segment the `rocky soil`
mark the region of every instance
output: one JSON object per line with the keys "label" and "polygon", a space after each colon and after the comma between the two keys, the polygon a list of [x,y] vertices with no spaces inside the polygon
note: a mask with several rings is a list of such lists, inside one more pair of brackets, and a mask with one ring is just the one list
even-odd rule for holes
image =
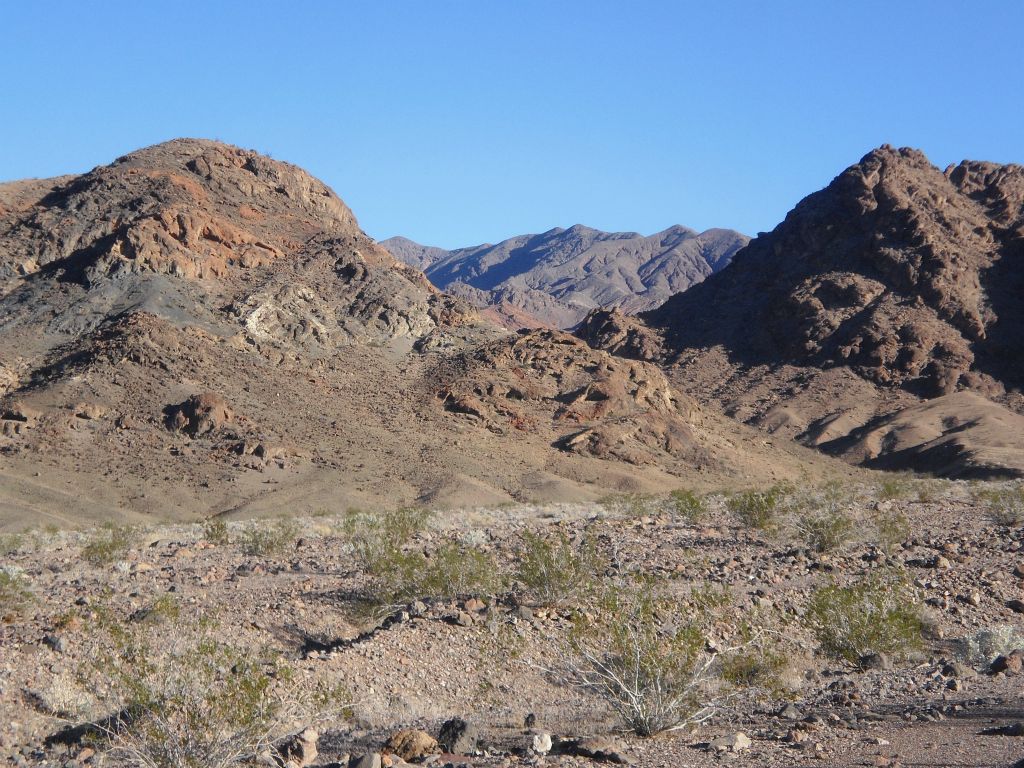
{"label": "rocky soil", "polygon": [[[786,518],[774,535],[742,526],[715,495],[704,518],[692,523],[675,516],[657,499],[617,498],[604,503],[475,508],[456,516],[437,514],[412,545],[433,553],[449,538],[480,547],[511,570],[524,530],[563,531],[571,541],[593,536],[609,565],[602,579],[637,573],[664,577],[680,595],[721,588],[730,596],[717,613],[723,628],[746,621],[773,630],[785,663],[773,690],[748,690],[695,730],[646,739],[628,735],[600,697],[563,684],[547,670],[557,669],[572,610],[530,608],[512,592],[437,600],[428,596],[369,615],[359,606],[368,584],[339,517],[302,518],[295,530],[230,523],[227,543],[194,524],[135,530],[105,563],[96,562],[96,544],[107,532],[33,532],[5,541],[4,573],[16,575],[26,594],[20,610],[6,606],[0,632],[0,750],[13,765],[96,766],[103,760],[88,745],[47,740],[67,726],[104,713],[104,690],[81,688],[76,675],[101,649],[103,617],[113,616],[129,626],[147,626],[169,647],[201,616],[216,619],[216,636],[288,661],[301,678],[341,683],[351,696],[348,712],[317,725],[315,765],[366,765],[402,729],[421,729],[437,739],[448,719],[463,718],[476,734],[458,744],[461,755],[442,755],[429,739],[418,762],[439,765],[594,765],[600,758],[643,766],[693,765],[1012,766],[1024,756],[1020,659],[991,663],[1007,647],[969,654],[967,639],[1001,627],[1009,645],[1024,641],[1024,536],[1021,528],[993,523],[983,485],[893,480],[881,490],[844,486],[842,509],[858,523],[836,552],[816,554]],[[927,622],[923,646],[904,657],[868,659],[862,667],[824,656],[802,619],[813,589],[895,569],[906,573]],[[879,515],[906,517],[906,536],[884,554],[874,527]],[[277,531],[284,548],[276,554],[254,554],[252,530]],[[308,722],[283,723],[283,731],[299,732]]]}

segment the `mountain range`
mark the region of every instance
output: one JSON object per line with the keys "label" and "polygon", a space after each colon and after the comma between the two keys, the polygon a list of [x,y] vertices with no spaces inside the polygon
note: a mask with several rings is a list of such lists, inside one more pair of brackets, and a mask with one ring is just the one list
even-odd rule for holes
{"label": "mountain range", "polygon": [[192,518],[214,514],[250,516],[287,509],[310,511],[416,503],[446,507],[536,499],[585,499],[727,477],[770,478],[799,475],[823,459],[794,445],[781,460],[750,428],[704,410],[672,387],[654,364],[613,356],[557,329],[511,334],[462,300],[436,290],[420,270],[401,263],[362,233],[352,212],[331,189],[304,171],[254,152],[211,141],[182,139],[139,150],[78,176],[0,184],[0,511],[6,524],[75,524],[90,518]]}
{"label": "mountain range", "polygon": [[712,229],[699,233],[680,225],[646,237],[634,232],[604,232],[577,224],[567,229],[556,228],[540,234],[518,236],[493,244],[448,250],[420,245],[400,236],[380,241],[398,260],[423,270],[432,283],[445,292],[464,298],[479,309],[493,308],[491,314],[509,327],[540,326],[571,328],[593,309],[604,307],[634,313],[655,308],[677,292],[683,291],[725,267],[750,238],[730,229]]}

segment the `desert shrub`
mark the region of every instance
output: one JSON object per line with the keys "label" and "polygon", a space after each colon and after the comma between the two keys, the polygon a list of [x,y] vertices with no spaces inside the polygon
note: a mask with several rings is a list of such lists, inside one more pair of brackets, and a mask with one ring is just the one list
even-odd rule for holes
{"label": "desert shrub", "polygon": [[614,516],[627,517],[641,517],[658,512],[657,498],[649,494],[633,493],[619,493],[609,495],[599,499],[598,503],[604,507]]}
{"label": "desert shrub", "polygon": [[710,613],[714,611],[731,605],[733,600],[732,593],[726,585],[698,584],[690,587],[689,598],[690,604],[698,611],[705,613]]}
{"label": "desert shrub", "polygon": [[782,503],[785,497],[785,489],[781,486],[777,485],[762,491],[747,491],[731,495],[726,500],[726,506],[740,521],[745,526],[764,531],[772,531],[778,527]]}
{"label": "desert shrub", "polygon": [[0,568],[0,620],[7,622],[13,621],[21,615],[31,601],[32,596],[29,587],[28,579],[20,570],[12,567]]}
{"label": "desert shrub", "polygon": [[727,683],[736,688],[746,688],[759,689],[776,697],[783,693],[782,675],[787,665],[787,656],[780,651],[755,644],[748,648],[724,657],[721,661],[721,677]]}
{"label": "desert shrub", "polygon": [[221,545],[225,545],[229,544],[230,540],[229,530],[226,521],[218,517],[207,519],[203,524],[202,529],[203,538],[211,544]]}
{"label": "desert shrub", "polygon": [[983,506],[987,515],[996,525],[1014,527],[1024,524],[1024,486],[1014,486],[1009,488],[989,489],[978,491],[975,495],[975,500]]}
{"label": "desert shrub", "polygon": [[107,624],[107,636],[83,675],[103,697],[102,704],[115,713],[98,725],[100,746],[120,765],[156,768],[220,768],[251,763],[259,755],[266,752],[288,723],[300,718],[308,723],[340,709],[346,697],[343,690],[299,679],[277,654],[264,655],[226,643],[202,631],[167,645],[166,638],[153,644],[144,630],[136,631],[121,625]]}
{"label": "desert shrub", "polygon": [[75,720],[85,716],[91,708],[93,703],[93,698],[74,677],[65,673],[59,673],[50,677],[47,682],[46,687],[36,692],[39,706],[47,713],[59,718]]}
{"label": "desert shrub", "polygon": [[544,606],[558,606],[573,605],[593,592],[597,579],[604,565],[591,539],[586,539],[576,546],[563,531],[547,535],[528,531],[523,534],[517,552],[518,568],[515,575],[516,580],[522,585],[525,599],[529,603]]}
{"label": "desert shrub", "polygon": [[806,513],[799,518],[796,524],[796,529],[807,547],[813,551],[819,553],[831,552],[839,549],[849,542],[854,531],[854,523],[852,518],[844,512],[838,510],[815,513]]}
{"label": "desert shrub", "polygon": [[443,544],[426,560],[422,574],[413,574],[413,578],[405,587],[403,596],[411,598],[425,596],[446,599],[470,596],[494,595],[503,589],[503,576],[494,557],[480,548],[459,542],[451,541]]}
{"label": "desert shrub", "polygon": [[704,498],[691,490],[681,489],[670,492],[670,501],[673,513],[675,518],[685,520],[691,523],[695,523],[702,519],[707,513],[707,504]]}
{"label": "desert shrub", "polygon": [[805,622],[814,633],[823,652],[829,656],[855,662],[869,653],[883,653],[900,656],[919,646],[922,637],[923,623],[921,610],[911,590],[902,578],[887,576],[874,576],[845,587],[833,585],[821,587],[813,593],[805,615]]}
{"label": "desert shrub", "polygon": [[1007,655],[1015,650],[1024,649],[1024,631],[1019,627],[1007,624],[981,629],[957,642],[957,656],[971,665],[977,668],[987,667],[997,657],[1001,655]]}
{"label": "desert shrub", "polygon": [[646,584],[608,589],[593,608],[578,615],[571,633],[563,671],[568,683],[598,694],[633,732],[645,736],[685,728],[710,718],[716,710],[717,701],[714,690],[716,654],[708,651],[702,615],[678,601],[663,595],[655,585]]}
{"label": "desert shrub", "polygon": [[376,563],[393,558],[405,548],[415,536],[422,531],[430,516],[430,511],[413,508],[404,508],[377,514],[370,514],[355,510],[350,511],[341,526],[340,533],[347,538],[352,545],[356,557],[365,570],[372,572]]}
{"label": "desert shrub", "polygon": [[242,532],[240,540],[241,549],[244,554],[252,556],[269,556],[282,554],[295,544],[300,531],[298,524],[294,521],[286,518],[280,518],[272,521],[256,521],[249,523]]}
{"label": "desert shrub", "polygon": [[120,525],[108,521],[92,534],[82,551],[82,557],[91,564],[97,566],[110,564],[121,558],[130,548],[134,542],[136,533],[134,527],[126,525]]}
{"label": "desert shrub", "polygon": [[890,554],[910,536],[909,522],[904,514],[897,509],[883,509],[874,510],[871,521],[875,529],[875,536],[878,547],[887,554]]}
{"label": "desert shrub", "polygon": [[169,593],[164,593],[154,600],[149,606],[138,613],[138,620],[151,623],[157,623],[176,620],[180,615],[180,604],[173,594]]}
{"label": "desert shrub", "polygon": [[25,544],[25,538],[23,534],[17,533],[9,533],[7,534],[0,534],[0,556],[9,556],[14,554]]}
{"label": "desert shrub", "polygon": [[909,478],[897,475],[891,476],[879,483],[877,493],[878,499],[882,501],[893,501],[908,498],[912,493],[914,489],[914,485]]}

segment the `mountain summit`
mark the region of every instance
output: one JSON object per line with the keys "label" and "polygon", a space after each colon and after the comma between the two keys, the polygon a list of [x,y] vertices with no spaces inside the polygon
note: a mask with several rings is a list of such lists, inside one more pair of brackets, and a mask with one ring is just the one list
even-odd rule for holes
{"label": "mountain summit", "polygon": [[[968,391],[982,396],[989,442],[1001,440],[1015,414],[1000,410],[1024,411],[1020,392],[1024,376],[1024,172],[1022,166],[966,161],[941,171],[918,150],[883,146],[866,155],[822,190],[803,199],[772,232],[758,236],[736,255],[728,268],[644,314],[636,325],[602,312],[587,318],[580,334],[603,348],[676,363],[704,400],[715,401],[744,420],[846,450],[836,439],[914,402]],[[967,454],[982,450],[966,446],[964,420],[953,413],[944,428],[933,404],[927,441],[957,433]],[[856,449],[872,460],[890,455],[894,439]],[[987,456],[995,471],[1007,461],[1024,468],[1023,457]],[[964,455],[947,444],[946,457]]]}

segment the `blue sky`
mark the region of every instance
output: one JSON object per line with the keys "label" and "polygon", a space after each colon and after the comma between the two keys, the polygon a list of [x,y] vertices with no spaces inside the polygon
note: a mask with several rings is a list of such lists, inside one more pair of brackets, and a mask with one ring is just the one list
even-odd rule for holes
{"label": "blue sky", "polygon": [[577,223],[648,234],[675,224],[733,227],[751,233],[772,228],[795,203],[882,142],[922,148],[939,167],[965,158],[1024,163],[1024,58],[1020,54],[1024,2],[722,0],[698,2],[484,0],[413,2],[56,2],[0,0],[0,180],[84,171],[136,148],[178,136],[217,138],[299,164],[331,185],[353,209],[370,236],[398,235],[449,248]]}

